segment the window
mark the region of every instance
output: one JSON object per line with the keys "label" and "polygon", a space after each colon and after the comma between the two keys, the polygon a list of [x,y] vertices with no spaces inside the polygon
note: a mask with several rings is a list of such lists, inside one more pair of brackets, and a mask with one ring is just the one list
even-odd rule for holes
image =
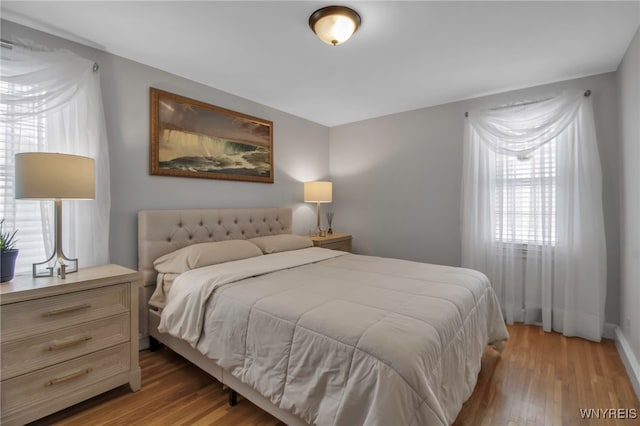
{"label": "window", "polygon": [[553,139],[538,149],[528,158],[521,158],[499,154],[495,154],[495,171],[496,175],[495,196],[494,238],[497,242],[522,245],[555,246],[557,240],[555,219],[556,213],[556,140]]}
{"label": "window", "polygon": [[[39,262],[48,257],[47,251],[52,248],[45,246],[44,231],[50,224],[47,219],[49,215],[47,210],[42,210],[40,201],[16,201],[14,197],[14,157],[17,152],[46,151],[46,122],[41,114],[37,115],[31,114],[36,105],[27,105],[15,106],[5,103],[0,103],[0,113],[3,117],[7,117],[9,112],[13,114],[23,112],[28,113],[28,117],[15,122],[0,121],[0,217],[5,218],[5,229],[10,230],[17,229],[16,239],[17,243],[16,247],[20,251],[16,265],[16,273],[31,272],[32,263]],[[33,90],[32,86],[19,85],[0,81],[0,96],[10,99],[19,96],[22,91]]]}
{"label": "window", "polygon": [[83,255],[82,266],[91,266],[109,263],[109,218],[110,214],[109,159],[99,75],[94,71],[95,65],[93,61],[83,58],[67,50],[52,51],[14,45],[12,49],[3,49],[2,72],[0,76],[0,215],[6,218],[6,227],[18,230],[17,245],[20,252],[16,266],[18,273],[28,273],[32,269],[31,264],[44,261],[53,250],[54,203],[47,201],[14,200],[15,154],[19,152],[57,152],[90,157],[95,159],[96,201],[68,201],[63,204],[66,231],[61,233],[67,253],[71,256]]}
{"label": "window", "polygon": [[601,170],[590,91],[569,90],[550,98],[492,109],[472,111],[465,120],[462,212],[462,266],[483,272],[489,280],[499,300],[507,321],[541,322],[546,331],[553,330],[598,341],[602,338],[606,285],[606,254],[602,199]]}

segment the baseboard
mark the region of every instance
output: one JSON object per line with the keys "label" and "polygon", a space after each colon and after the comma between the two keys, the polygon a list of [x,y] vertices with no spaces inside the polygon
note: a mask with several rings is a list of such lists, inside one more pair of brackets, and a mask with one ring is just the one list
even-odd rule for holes
{"label": "baseboard", "polygon": [[603,337],[608,339],[615,340],[616,338],[616,331],[617,325],[612,323],[606,323],[604,324],[603,333]]}
{"label": "baseboard", "polygon": [[619,326],[615,326],[615,336],[616,346],[636,394],[640,400],[640,364],[629,343]]}

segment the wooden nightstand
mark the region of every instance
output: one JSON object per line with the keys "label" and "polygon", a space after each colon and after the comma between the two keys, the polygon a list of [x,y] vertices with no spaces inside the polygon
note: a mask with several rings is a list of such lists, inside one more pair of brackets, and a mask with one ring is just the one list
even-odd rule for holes
{"label": "wooden nightstand", "polygon": [[338,233],[333,233],[323,237],[313,236],[309,238],[313,241],[313,246],[320,247],[330,249],[343,251],[348,252],[352,252],[352,237],[350,234]]}
{"label": "wooden nightstand", "polygon": [[63,279],[52,277],[34,279],[30,276],[16,276],[13,281],[0,285],[0,306],[1,328],[0,340],[1,360],[1,423],[5,425],[24,424],[65,408],[118,386],[128,383],[133,392],[141,387],[140,370],[138,360],[138,297],[140,274],[136,271],[116,265],[106,265],[97,267],[81,269]]}

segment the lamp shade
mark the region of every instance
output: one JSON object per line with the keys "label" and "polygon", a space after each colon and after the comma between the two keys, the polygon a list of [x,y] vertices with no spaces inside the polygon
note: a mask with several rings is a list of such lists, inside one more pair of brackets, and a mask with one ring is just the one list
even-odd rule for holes
{"label": "lamp shade", "polygon": [[93,159],[81,156],[55,153],[35,152],[15,154],[15,199],[95,199],[95,163]]}
{"label": "lamp shade", "polygon": [[314,181],[310,182],[304,182],[304,202],[328,203],[332,202],[332,182],[324,181]]}
{"label": "lamp shade", "polygon": [[316,35],[325,43],[336,46],[343,43],[348,40],[361,24],[361,19],[358,13],[348,7],[340,6],[328,6],[314,12],[309,19],[309,25]]}

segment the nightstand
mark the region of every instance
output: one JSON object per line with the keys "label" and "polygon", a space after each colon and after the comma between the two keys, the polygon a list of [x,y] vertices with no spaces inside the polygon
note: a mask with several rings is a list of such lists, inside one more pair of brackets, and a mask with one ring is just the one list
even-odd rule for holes
{"label": "nightstand", "polygon": [[138,358],[138,295],[140,280],[139,272],[116,265],[106,265],[81,269],[63,279],[52,277],[34,279],[30,276],[16,276],[13,281],[0,285],[0,309],[1,329],[0,340],[1,362],[1,421],[3,425],[25,424],[126,383],[135,392],[142,386]]}
{"label": "nightstand", "polygon": [[350,234],[338,233],[334,233],[332,234],[328,234],[324,237],[314,236],[309,237],[312,241],[314,246],[319,247],[335,250],[338,250],[348,252],[352,252],[352,237]]}

